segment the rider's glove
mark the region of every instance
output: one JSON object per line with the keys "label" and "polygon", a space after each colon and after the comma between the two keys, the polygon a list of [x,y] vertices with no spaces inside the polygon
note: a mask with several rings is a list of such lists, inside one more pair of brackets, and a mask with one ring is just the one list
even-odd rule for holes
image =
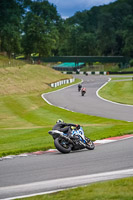
{"label": "rider's glove", "polygon": [[80,129],[80,125],[76,124],[76,128],[79,129]]}

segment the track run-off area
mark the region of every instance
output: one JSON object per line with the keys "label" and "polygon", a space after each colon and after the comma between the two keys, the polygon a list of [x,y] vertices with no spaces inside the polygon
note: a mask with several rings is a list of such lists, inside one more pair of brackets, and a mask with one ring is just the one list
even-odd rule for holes
{"label": "track run-off area", "polygon": [[[6,159],[0,162],[0,199],[12,199],[40,194],[43,194],[87,184],[94,182],[126,177],[133,176],[133,161],[132,157],[133,147],[133,136],[114,139],[114,137],[102,142],[95,141],[96,147],[94,151],[85,150],[73,152],[69,154],[62,154],[57,151],[50,151],[37,156],[35,154],[28,156],[19,156],[14,159]],[[53,105],[76,112],[84,113],[90,115],[99,116],[113,119],[117,119],[126,121],[133,122],[133,106],[127,106],[113,103],[100,98],[97,91],[108,81],[109,77],[103,75],[95,76],[75,75],[75,77],[83,80],[82,84],[87,90],[86,96],[82,97],[78,91],[77,85],[73,85],[64,89],[42,95],[46,101]]]}

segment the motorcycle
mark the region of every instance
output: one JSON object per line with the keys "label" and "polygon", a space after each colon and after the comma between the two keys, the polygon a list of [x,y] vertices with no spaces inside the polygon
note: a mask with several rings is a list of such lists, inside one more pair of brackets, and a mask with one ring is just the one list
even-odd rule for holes
{"label": "motorcycle", "polygon": [[82,85],[80,83],[78,86],[78,92],[80,92],[82,87]]}
{"label": "motorcycle", "polygon": [[57,150],[61,152],[62,153],[70,153],[70,151],[72,151],[84,149],[93,150],[95,147],[94,143],[88,138],[84,135],[84,132],[82,127],[81,126],[78,130],[77,128],[73,129],[71,128],[73,127],[70,127],[71,131],[71,137],[67,137],[69,136],[67,134],[57,130],[52,130],[48,132],[53,138],[54,140],[54,144]]}
{"label": "motorcycle", "polygon": [[82,96],[84,96],[86,92],[86,88],[82,88],[81,93]]}

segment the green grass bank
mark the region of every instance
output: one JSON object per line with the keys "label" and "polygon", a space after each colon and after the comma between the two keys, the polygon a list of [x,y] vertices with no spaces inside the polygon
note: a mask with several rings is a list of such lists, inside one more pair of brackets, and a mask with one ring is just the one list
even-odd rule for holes
{"label": "green grass bank", "polygon": [[[128,76],[126,81],[122,79],[126,79],[126,77],[122,77],[124,78],[114,78],[106,85],[99,91],[99,95],[104,98],[118,103],[133,105],[133,81],[131,77],[129,78]],[[131,80],[128,80],[129,79]]]}

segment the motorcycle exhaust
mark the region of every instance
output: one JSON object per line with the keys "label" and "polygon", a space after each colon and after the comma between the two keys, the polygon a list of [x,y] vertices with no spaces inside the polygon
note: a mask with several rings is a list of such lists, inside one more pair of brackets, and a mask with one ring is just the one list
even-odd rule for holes
{"label": "motorcycle exhaust", "polygon": [[53,130],[55,131],[52,130],[47,132],[49,133],[49,134],[53,136],[55,135],[59,137],[60,136],[68,141],[72,144],[73,144],[73,141],[68,137],[63,134],[64,133],[57,130]]}

